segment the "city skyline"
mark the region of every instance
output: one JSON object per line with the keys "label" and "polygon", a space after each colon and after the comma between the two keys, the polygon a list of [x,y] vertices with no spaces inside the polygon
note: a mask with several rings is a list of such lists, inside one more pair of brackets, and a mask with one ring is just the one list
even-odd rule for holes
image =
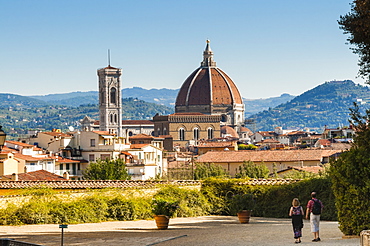
{"label": "city skyline", "polygon": [[184,2],[164,0],[156,1],[111,1],[107,4],[100,0],[90,1],[85,0],[56,2],[43,0],[32,1],[2,1],[2,14],[0,18],[0,30],[4,37],[0,41],[1,52],[0,69],[2,89],[0,93],[10,93],[22,95],[38,95],[84,91],[97,91],[97,70],[108,65],[108,48],[111,54],[111,66],[123,68],[122,81],[122,88],[141,87],[146,89],[157,88],[179,89],[185,80],[200,64],[207,39],[211,41],[210,45],[214,53],[214,59],[218,66],[234,80],[244,98],[252,99],[278,96],[284,93],[298,95],[327,81],[348,79],[364,85],[363,80],[356,77],[358,70],[357,62],[358,58],[346,44],[346,36],[336,23],[340,16],[350,11],[350,0],[336,0],[299,2],[292,0],[277,1],[269,0],[261,2],[245,0],[227,1],[198,1],[192,0]]}

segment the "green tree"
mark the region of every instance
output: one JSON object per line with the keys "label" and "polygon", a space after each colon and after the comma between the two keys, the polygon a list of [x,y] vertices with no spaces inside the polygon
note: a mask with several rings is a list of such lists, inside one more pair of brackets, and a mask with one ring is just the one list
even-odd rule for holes
{"label": "green tree", "polygon": [[356,46],[352,49],[354,53],[359,55],[359,60],[358,64],[360,67],[359,72],[359,76],[366,79],[368,84],[370,81],[370,21],[370,0],[354,0],[351,4],[351,11],[345,15],[340,17],[338,23],[345,34],[349,34],[347,40],[350,44]]}
{"label": "green tree", "polygon": [[126,169],[125,162],[121,159],[117,159],[111,160],[108,159],[104,160],[98,160],[94,163],[90,163],[90,164],[85,170],[83,174],[84,178],[90,180],[128,180],[131,178]]}
{"label": "green tree", "polygon": [[239,150],[253,150],[258,148],[254,145],[252,144],[245,145],[247,144],[239,144],[238,147]]}
{"label": "green tree", "polygon": [[269,173],[269,169],[262,163],[259,165],[251,161],[244,161],[242,165],[240,166],[239,167],[238,173],[234,176],[237,178],[248,178],[246,177],[253,178],[267,178]]}
{"label": "green tree", "polygon": [[370,120],[370,110],[366,110],[366,114],[362,115],[357,104],[353,104],[356,105],[351,110],[351,117],[350,122],[356,130],[356,134],[354,138],[354,142],[350,150],[341,154],[339,158],[331,163],[329,174],[332,180],[333,193],[336,199],[336,206],[338,213],[339,229],[346,235],[358,235],[363,230],[370,229],[370,199],[369,201],[370,187],[370,127],[368,123]]}
{"label": "green tree", "polygon": [[217,165],[212,163],[196,163],[196,167],[194,171],[194,179],[197,180],[201,180],[212,177],[218,177],[223,178],[229,176],[229,174],[225,171],[221,165]]}

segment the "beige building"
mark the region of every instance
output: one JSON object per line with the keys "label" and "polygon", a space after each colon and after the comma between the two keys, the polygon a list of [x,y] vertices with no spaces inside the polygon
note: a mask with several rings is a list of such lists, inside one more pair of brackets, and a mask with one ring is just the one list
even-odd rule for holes
{"label": "beige building", "polygon": [[165,116],[157,115],[153,117],[154,127],[155,128],[154,135],[156,136],[167,135],[171,135],[173,139],[173,144],[178,145],[182,147],[186,147],[190,145],[198,145],[199,140],[206,139],[210,139],[220,137],[220,124],[221,116],[217,115],[207,115],[200,113],[177,113]]}
{"label": "beige building", "polygon": [[0,152],[0,176],[6,175],[10,175],[14,173],[18,173],[19,166],[19,162],[15,159],[14,158],[14,154],[10,152],[6,152],[2,151],[4,152]]}
{"label": "beige building", "polygon": [[273,150],[259,151],[253,150],[231,151],[210,151],[200,156],[197,160],[198,163],[212,163],[221,165],[233,178],[238,171],[240,166],[246,161],[250,161],[260,165],[265,165],[269,168],[270,172],[273,172],[274,166],[278,171],[287,169],[290,166],[319,166],[329,162],[330,157],[336,158],[343,151],[335,150],[310,150],[307,149],[303,150]]}
{"label": "beige building", "polygon": [[73,136],[69,134],[63,133],[58,129],[56,129],[50,132],[38,132],[36,137],[29,140],[30,144],[35,145],[48,151],[54,153],[58,153],[62,150],[66,148],[71,142]]}

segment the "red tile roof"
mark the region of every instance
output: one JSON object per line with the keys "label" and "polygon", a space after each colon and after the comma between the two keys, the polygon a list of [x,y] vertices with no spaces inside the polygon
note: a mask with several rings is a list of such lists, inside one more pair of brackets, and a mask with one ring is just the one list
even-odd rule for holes
{"label": "red tile roof", "polygon": [[29,144],[16,141],[7,140],[5,143],[5,144],[10,143],[8,144],[18,145],[24,147],[34,147],[34,145]]}
{"label": "red tile roof", "polygon": [[51,158],[55,159],[56,162],[61,163],[80,163],[80,161],[78,160],[74,160],[66,158],[59,156],[58,157],[54,156]]}
{"label": "red tile roof", "polygon": [[154,139],[154,137],[150,135],[144,134],[139,134],[129,137],[130,141],[132,139]]}
{"label": "red tile roof", "polygon": [[107,131],[91,131],[93,132],[100,135],[109,135],[114,136],[114,134],[112,134]]}
{"label": "red tile roof", "polygon": [[64,137],[72,137],[71,135],[60,132],[39,132],[42,134],[51,135],[49,136]]}
{"label": "red tile roof", "polygon": [[[45,181],[64,180],[68,180],[61,176],[54,174],[45,170],[37,170],[39,171],[35,171],[26,173],[22,173],[18,174],[18,180],[21,181],[27,181],[25,180],[32,181],[45,180]],[[7,179],[12,179],[12,175],[4,175],[2,180]]]}
{"label": "red tile roof", "polygon": [[140,125],[147,124],[152,125],[154,124],[153,121],[149,120],[122,120],[122,124],[125,125]]}
{"label": "red tile roof", "polygon": [[313,173],[318,174],[321,170],[321,173],[324,169],[323,167],[319,166],[302,166],[304,167],[296,166],[288,166],[288,168],[294,169],[300,171],[304,171]]}
{"label": "red tile roof", "polygon": [[150,145],[148,144],[131,144],[130,147],[132,149],[140,149],[144,147]]}
{"label": "red tile roof", "polygon": [[221,142],[203,142],[199,144],[198,143],[198,148],[204,148],[217,147],[221,148],[219,147],[233,147],[234,149],[235,145],[235,141],[223,141]]}
{"label": "red tile roof", "polygon": [[197,112],[179,112],[181,113],[176,113],[170,114],[170,116],[183,115],[205,115],[205,114]]}
{"label": "red tile roof", "polygon": [[204,154],[199,157],[197,161],[206,163],[231,162],[241,162],[245,161],[262,162],[262,161],[269,162],[297,161],[321,161],[323,157],[328,157],[342,152],[338,150],[268,150],[264,151],[248,150],[243,150],[241,151],[211,151]]}
{"label": "red tile roof", "polygon": [[32,161],[49,160],[54,158],[52,157],[36,157],[28,155],[24,155],[19,153],[14,153],[14,157],[15,159],[19,159],[28,161]]}

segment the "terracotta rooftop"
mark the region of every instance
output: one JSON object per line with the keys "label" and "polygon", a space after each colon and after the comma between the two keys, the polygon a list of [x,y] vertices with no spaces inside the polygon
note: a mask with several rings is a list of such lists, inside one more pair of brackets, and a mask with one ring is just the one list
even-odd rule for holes
{"label": "terracotta rooftop", "polygon": [[288,168],[289,168],[300,171],[304,171],[313,173],[318,174],[319,172],[324,170],[324,168],[320,166],[302,166],[304,167],[296,166],[288,166]]}
{"label": "terracotta rooftop", "polygon": [[235,145],[235,141],[224,141],[220,142],[203,142],[199,144],[198,143],[198,148],[204,148],[217,147],[221,148],[226,147],[234,147]]}
{"label": "terracotta rooftop", "polygon": [[266,140],[262,140],[261,143],[281,143],[279,141],[272,139],[264,139]]}
{"label": "terracotta rooftop", "polygon": [[230,136],[235,138],[239,138],[239,136],[237,132],[232,127],[228,126],[222,126],[221,128],[221,132],[222,134],[226,134],[230,135]]}
{"label": "terracotta rooftop", "polygon": [[170,116],[174,116],[187,115],[205,115],[205,114],[197,112],[179,112],[181,113],[176,113],[170,114]]}
{"label": "terracotta rooftop", "polygon": [[154,137],[150,135],[144,134],[139,134],[129,137],[130,141],[132,139],[154,139]]}
{"label": "terracotta rooftop", "polygon": [[91,131],[93,132],[100,135],[109,135],[114,136],[114,134],[112,134],[107,131]]}
{"label": "terracotta rooftop", "polygon": [[38,134],[44,134],[57,137],[72,137],[71,135],[60,132],[41,132]]}
{"label": "terracotta rooftop", "polygon": [[147,124],[152,125],[154,124],[153,121],[149,120],[122,120],[122,124],[125,125],[134,125]]}
{"label": "terracotta rooftop", "polygon": [[328,147],[331,146],[331,142],[327,139],[319,139],[316,144],[321,145],[324,147]]}
{"label": "terracotta rooftop", "polygon": [[140,149],[144,147],[150,145],[148,144],[131,144],[130,147],[130,149]]}
{"label": "terracotta rooftop", "polygon": [[66,158],[59,156],[57,157],[55,156],[51,157],[57,161],[55,162],[62,163],[80,163],[80,161],[78,160],[74,160]]}
{"label": "terracotta rooftop", "polygon": [[268,162],[299,161],[321,161],[323,157],[328,157],[342,152],[338,150],[268,150],[264,151],[248,150],[243,150],[241,151],[210,151],[199,157],[197,161],[200,162],[210,163],[227,162],[239,162],[248,161],[259,162],[263,161]]}
{"label": "terracotta rooftop", "polygon": [[[18,174],[18,180],[21,181],[40,181],[42,180],[47,181],[66,180],[68,180],[60,176],[49,172],[45,170],[37,170],[39,171],[35,171],[26,173],[22,173]],[[2,180],[7,179],[11,180],[12,179],[12,175],[4,175],[3,177],[2,175]]]}
{"label": "terracotta rooftop", "polygon": [[28,161],[32,161],[49,160],[54,158],[52,157],[42,157],[44,156],[37,157],[28,155],[24,155],[19,153],[14,153],[14,157],[15,159],[19,159]]}
{"label": "terracotta rooftop", "polygon": [[5,143],[5,144],[9,143],[10,144],[16,145],[24,147],[34,147],[34,145],[29,144],[16,141],[7,140]]}

